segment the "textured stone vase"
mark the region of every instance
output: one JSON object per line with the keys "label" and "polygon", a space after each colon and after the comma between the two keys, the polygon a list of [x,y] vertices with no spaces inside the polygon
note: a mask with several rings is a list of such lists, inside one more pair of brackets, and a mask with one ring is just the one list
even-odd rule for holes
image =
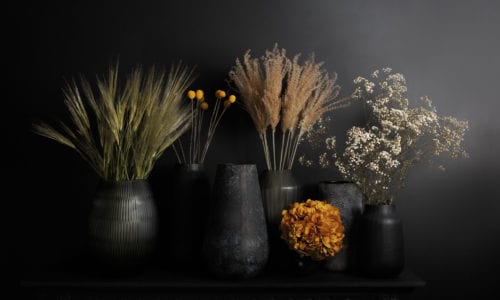
{"label": "textured stone vase", "polygon": [[265,268],[268,258],[269,248],[266,224],[256,166],[252,164],[239,165],[235,164],[219,164],[216,172],[210,209],[203,246],[203,257],[209,271],[217,277],[228,278],[248,278],[256,276]]}
{"label": "textured stone vase", "polygon": [[397,277],[403,269],[404,265],[404,255],[403,232],[401,220],[394,205],[365,205],[364,212],[361,218],[360,225],[360,246],[359,250],[360,266],[364,275],[372,277],[383,278]]}
{"label": "textured stone vase", "polygon": [[325,260],[325,268],[331,271],[337,271],[341,272],[348,271],[353,271],[356,267],[360,217],[363,211],[363,196],[360,190],[354,183],[345,181],[323,181],[319,183],[319,195],[321,199],[326,201],[339,209],[344,227],[345,237],[343,241],[343,245],[342,250],[333,257]]}
{"label": "textured stone vase", "polygon": [[157,234],[157,211],[148,182],[144,180],[132,180],[115,182],[105,181],[101,182],[94,199],[89,221],[89,248],[95,259],[108,268],[130,270],[142,267],[151,257],[155,249]]}
{"label": "textured stone vase", "polygon": [[192,267],[199,267],[202,250],[202,242],[210,198],[210,183],[203,164],[180,164],[175,166],[172,181],[172,193],[169,195],[169,199],[162,199],[166,205],[162,205],[160,212],[162,228],[161,243],[163,249],[161,255],[163,260],[171,267],[178,269],[184,269]]}

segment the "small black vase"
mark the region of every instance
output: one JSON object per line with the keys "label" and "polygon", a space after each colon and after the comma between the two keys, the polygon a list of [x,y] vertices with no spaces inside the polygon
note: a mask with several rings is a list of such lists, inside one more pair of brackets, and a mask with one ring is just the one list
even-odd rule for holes
{"label": "small black vase", "polygon": [[218,277],[225,278],[248,278],[256,276],[265,268],[268,258],[269,250],[265,218],[256,166],[252,164],[241,165],[233,164],[219,164],[217,168],[209,214],[203,246],[203,255],[206,265],[211,273]]}
{"label": "small black vase", "polygon": [[394,205],[365,205],[364,212],[362,215],[360,225],[360,265],[363,274],[370,277],[385,278],[397,277],[403,269],[404,265],[404,249],[402,223],[397,213]]}
{"label": "small black vase", "polygon": [[140,270],[151,257],[155,249],[157,234],[157,211],[148,182],[144,180],[116,181],[101,181],[94,199],[89,219],[89,249],[94,258],[111,271],[133,271]]}
{"label": "small black vase", "polygon": [[359,235],[359,225],[360,217],[363,211],[363,194],[354,182],[342,181],[323,181],[319,183],[319,190],[320,198],[326,201],[339,209],[343,223],[345,236],[341,251],[331,258],[326,259],[324,264],[325,268],[331,271],[340,271],[338,272],[352,271],[356,269],[358,241]]}
{"label": "small black vase", "polygon": [[177,164],[174,169],[172,183],[172,192],[169,199],[164,199],[167,205],[162,205],[160,212],[162,227],[161,241],[162,247],[162,259],[166,265],[175,269],[188,269],[199,265],[201,260],[203,235],[206,222],[207,211],[210,199],[210,183],[203,164]]}

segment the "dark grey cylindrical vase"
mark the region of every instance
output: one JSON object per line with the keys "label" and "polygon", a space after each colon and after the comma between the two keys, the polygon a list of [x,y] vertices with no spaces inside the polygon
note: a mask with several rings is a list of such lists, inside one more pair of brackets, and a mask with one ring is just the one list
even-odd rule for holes
{"label": "dark grey cylindrical vase", "polygon": [[265,218],[256,166],[252,164],[219,164],[216,172],[210,209],[203,246],[203,254],[206,265],[211,273],[218,277],[227,278],[248,278],[256,276],[265,268],[268,258],[269,250]]}
{"label": "dark grey cylindrical vase", "polygon": [[89,220],[89,248],[94,257],[108,268],[120,270],[133,270],[142,267],[150,258],[154,251],[156,242],[158,225],[157,220],[157,211],[148,182],[145,180],[116,181],[102,181],[94,198]]}
{"label": "dark grey cylindrical vase", "polygon": [[284,240],[281,239],[280,226],[283,210],[288,208],[290,204],[300,201],[299,196],[299,187],[295,178],[291,170],[264,170],[260,175],[259,179],[266,216],[270,248],[269,269],[276,271],[287,271],[295,265],[295,260],[293,254]]}
{"label": "dark grey cylindrical vase", "polygon": [[275,235],[279,237],[279,225],[281,221],[282,211],[283,209],[287,209],[291,203],[300,201],[299,196],[299,190],[297,182],[291,170],[264,170],[260,176],[260,184],[264,206],[270,234]]}
{"label": "dark grey cylindrical vase", "polygon": [[202,254],[202,242],[206,220],[207,211],[210,199],[210,183],[203,164],[180,164],[175,166],[171,199],[166,199],[168,204],[160,209],[161,223],[165,226],[161,238],[162,248],[166,250],[162,252],[162,258],[170,266],[176,269],[189,269],[195,267],[199,267],[200,258]]}
{"label": "dark grey cylindrical vase", "polygon": [[384,278],[397,277],[403,269],[404,265],[404,253],[403,232],[401,220],[394,205],[365,205],[364,212],[361,218],[360,225],[360,242],[359,255],[361,268],[364,275],[372,277]]}
{"label": "dark grey cylindrical vase", "polygon": [[363,194],[354,182],[342,181],[323,181],[319,183],[319,194],[321,199],[326,201],[339,209],[344,227],[345,237],[343,241],[343,246],[340,252],[333,257],[325,260],[325,268],[331,271],[337,271],[341,272],[348,271],[352,271],[356,268],[359,231],[359,225],[360,217],[363,211]]}

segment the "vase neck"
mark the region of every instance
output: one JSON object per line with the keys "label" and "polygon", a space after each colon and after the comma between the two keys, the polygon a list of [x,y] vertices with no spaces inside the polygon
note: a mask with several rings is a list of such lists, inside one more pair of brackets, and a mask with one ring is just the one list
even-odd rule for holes
{"label": "vase neck", "polygon": [[364,210],[366,213],[370,212],[374,212],[376,211],[382,213],[392,213],[396,211],[396,206],[393,204],[382,204],[378,205],[372,204],[365,204],[364,209]]}
{"label": "vase neck", "polygon": [[191,164],[187,163],[189,164],[177,164],[176,167],[178,169],[193,171],[202,171],[205,169],[204,164],[197,164],[195,163]]}

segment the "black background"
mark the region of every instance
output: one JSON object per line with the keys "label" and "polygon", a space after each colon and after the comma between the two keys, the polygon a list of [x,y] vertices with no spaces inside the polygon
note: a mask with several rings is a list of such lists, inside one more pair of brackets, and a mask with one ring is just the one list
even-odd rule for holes
{"label": "black background", "polygon": [[[137,64],[168,66],[181,59],[189,65],[197,65],[199,77],[193,88],[204,88],[207,92],[226,87],[225,80],[231,65],[249,48],[257,57],[276,43],[290,54],[314,52],[329,71],[338,73],[344,96],[353,90],[352,79],[359,75],[366,76],[376,68],[388,66],[406,75],[411,99],[428,94],[442,114],[470,120],[470,129],[464,142],[471,159],[448,161],[447,172],[439,173],[421,165],[410,171],[406,187],[396,201],[404,223],[407,265],[429,282],[415,297],[440,297],[444,292],[466,297],[494,291],[499,282],[500,220],[499,174],[500,122],[499,72],[500,68],[500,1],[216,1],[185,0],[181,1],[109,1],[20,2],[4,10],[5,20],[12,16],[14,21],[5,22],[4,30],[13,35],[13,42],[3,46],[15,52],[3,61],[15,68],[7,74],[14,82],[6,88],[3,101],[9,105],[1,111],[7,123],[4,132],[9,142],[4,148],[12,153],[3,157],[7,166],[6,175],[13,180],[7,187],[15,196],[5,196],[4,216],[6,235],[14,234],[8,248],[12,251],[3,260],[22,272],[51,265],[78,256],[84,247],[89,200],[98,182],[97,176],[73,151],[29,132],[33,121],[65,117],[61,88],[65,80],[83,75],[92,80],[119,57],[121,69],[124,73]],[[217,164],[223,162],[252,162],[262,171],[264,167],[260,143],[249,118],[239,107],[233,107],[224,118],[211,146],[206,163],[211,177]],[[361,108],[355,105],[332,113],[331,133],[343,140],[346,129],[361,122]],[[323,179],[341,179],[336,171],[307,168],[296,165],[293,172],[303,185],[311,186]],[[166,175],[175,162],[173,153],[168,150],[157,164],[152,176],[157,182],[170,180]],[[304,145],[299,151],[309,151]]]}

